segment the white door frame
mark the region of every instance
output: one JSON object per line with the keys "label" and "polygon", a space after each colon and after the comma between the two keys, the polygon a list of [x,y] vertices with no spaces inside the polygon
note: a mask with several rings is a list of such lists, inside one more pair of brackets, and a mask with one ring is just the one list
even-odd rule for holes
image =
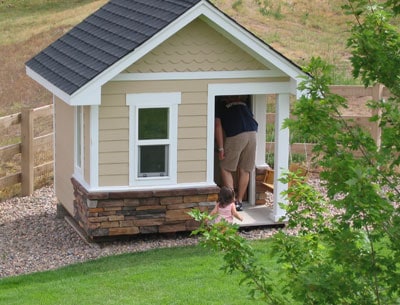
{"label": "white door frame", "polygon": [[[289,80],[288,82],[273,82],[243,83],[231,83],[209,84],[208,89],[208,95],[207,150],[207,183],[214,183],[214,143],[215,97],[222,95],[253,95],[253,112],[255,117],[259,124],[259,130],[257,134],[257,143],[265,143],[266,115],[266,94],[276,94],[284,96],[288,96],[293,88],[292,84]],[[266,166],[265,159],[265,144],[263,145],[257,145],[256,156],[256,166]],[[255,205],[255,177],[254,172],[250,175],[248,199],[251,205]],[[285,137],[284,133],[277,132],[276,143],[284,142],[282,147],[289,144],[289,137]],[[275,207],[279,205],[274,202],[274,216],[282,213]],[[278,154],[275,158],[276,164],[282,164],[283,160],[281,162]],[[278,115],[288,116],[287,112],[279,112]],[[277,189],[283,190],[283,186],[280,185]],[[281,117],[278,121],[283,121],[284,117]],[[283,99],[278,98],[277,104]],[[275,184],[282,184],[275,180]],[[280,139],[281,135],[285,138]],[[286,101],[286,97],[282,100]]]}

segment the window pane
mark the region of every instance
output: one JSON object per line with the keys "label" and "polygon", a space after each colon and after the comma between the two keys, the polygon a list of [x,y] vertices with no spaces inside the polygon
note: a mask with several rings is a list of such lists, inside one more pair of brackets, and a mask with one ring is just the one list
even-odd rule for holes
{"label": "window pane", "polygon": [[168,139],[168,114],[169,108],[143,108],[139,110],[139,140],[154,139]]}
{"label": "window pane", "polygon": [[139,146],[139,177],[168,176],[168,145],[153,145],[151,146]]}

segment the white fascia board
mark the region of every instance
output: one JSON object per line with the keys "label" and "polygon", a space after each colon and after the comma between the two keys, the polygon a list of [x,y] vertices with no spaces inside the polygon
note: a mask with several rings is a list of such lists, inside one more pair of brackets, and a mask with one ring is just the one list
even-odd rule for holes
{"label": "white fascia board", "polygon": [[70,99],[70,95],[66,93],[51,83],[33,70],[26,66],[26,74],[31,78],[41,85],[53,94],[68,104],[69,104]]}
{"label": "white fascia board", "polygon": [[71,106],[81,106],[100,105],[101,101],[101,88],[94,88],[90,90],[80,90],[72,95],[70,95],[60,89],[51,83],[33,70],[26,66],[26,74],[56,96],[66,103]]}

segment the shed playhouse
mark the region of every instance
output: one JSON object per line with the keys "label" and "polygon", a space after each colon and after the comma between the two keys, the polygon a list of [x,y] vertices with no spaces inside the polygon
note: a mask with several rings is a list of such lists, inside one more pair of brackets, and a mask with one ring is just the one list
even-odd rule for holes
{"label": "shed playhouse", "polygon": [[[247,205],[265,204],[266,195],[258,177],[262,177],[266,168],[265,159],[266,95],[276,95],[276,117],[275,174],[277,178],[288,165],[289,132],[280,128],[284,119],[289,116],[289,96],[295,95],[299,76],[305,74],[298,66],[274,50],[206,0],[112,0],[26,63],[26,71],[29,76],[53,93],[55,124],[55,193],[61,205],[90,238],[155,233],[187,231],[198,227],[187,213],[193,208],[208,209],[214,205],[219,193],[218,169],[215,165],[214,128],[215,103],[221,95],[246,95],[250,98],[252,110],[259,124],[256,166],[248,188]],[[275,179],[273,216],[276,222],[284,213],[276,203],[284,200],[279,193],[287,187]]]}

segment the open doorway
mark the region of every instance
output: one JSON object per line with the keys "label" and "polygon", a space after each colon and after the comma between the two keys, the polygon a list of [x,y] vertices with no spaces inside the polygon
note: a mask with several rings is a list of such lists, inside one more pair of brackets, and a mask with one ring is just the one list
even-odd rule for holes
{"label": "open doorway", "polygon": [[[233,111],[235,106],[241,107],[246,106],[251,117],[253,117],[252,111],[253,107],[252,103],[253,103],[251,95],[219,95],[215,97],[215,109],[216,117],[223,111]],[[224,147],[219,147],[217,142],[214,138],[214,147],[215,145],[214,154],[214,180],[217,185],[221,187],[225,184],[223,180],[224,180],[221,174],[220,163],[219,156],[220,158],[220,151],[218,151]],[[237,120],[231,120],[231,122],[225,122],[223,130],[223,143],[225,143],[226,133],[225,129],[230,129],[230,130],[238,128],[242,124],[248,124],[241,122],[240,118]],[[237,169],[236,171],[232,171],[233,183],[236,194],[238,194],[238,187],[239,183],[240,171]],[[243,203],[248,201],[249,187],[252,185],[249,182],[245,191],[242,198]],[[254,128],[254,123],[252,122],[249,127],[245,128]],[[228,120],[229,116],[224,120]],[[225,110],[221,110],[222,107]],[[254,121],[256,125],[258,123]],[[239,132],[236,129],[235,132]],[[253,174],[250,172],[250,176]]]}

